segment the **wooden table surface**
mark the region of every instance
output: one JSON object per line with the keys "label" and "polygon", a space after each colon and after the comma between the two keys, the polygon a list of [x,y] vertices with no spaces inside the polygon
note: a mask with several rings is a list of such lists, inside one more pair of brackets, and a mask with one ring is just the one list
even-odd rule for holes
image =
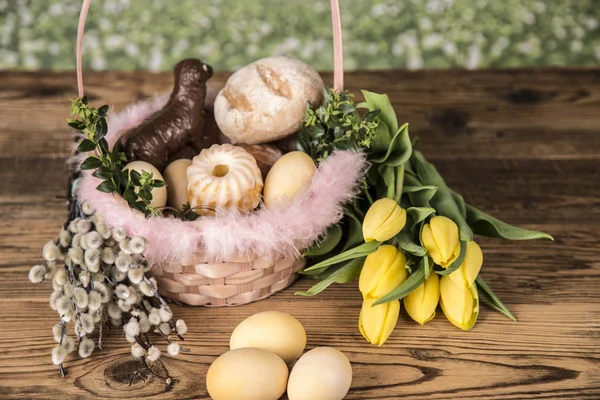
{"label": "wooden table surface", "polygon": [[[550,69],[546,70],[385,72],[351,73],[345,79],[352,92],[360,88],[389,93],[400,119],[409,122],[411,135],[421,137],[420,148],[438,166],[450,185],[463,194],[468,202],[508,222],[551,233],[557,241],[512,242],[481,240],[485,258],[482,275],[518,318],[518,324],[484,307],[475,328],[465,333],[451,325],[441,313],[423,328],[402,313],[396,329],[384,347],[369,346],[356,328],[361,299],[355,285],[336,286],[313,298],[294,297],[294,291],[307,289],[311,283],[307,278],[267,300],[237,308],[217,309],[174,306],[174,313],[187,321],[190,331],[185,342],[193,352],[176,358],[163,357],[176,382],[170,386],[151,377],[128,386],[129,345],[116,330],[105,337],[105,349],[89,359],[67,359],[68,377],[61,379],[49,356],[53,344],[51,328],[58,318],[48,305],[51,284],[33,285],[26,280],[29,267],[40,261],[40,249],[47,240],[54,238],[66,215],[63,196],[66,182],[65,158],[69,153],[70,135],[65,123],[69,108],[68,99],[76,97],[74,73],[34,73],[0,72],[0,396],[4,398],[121,398],[168,399],[208,398],[204,379],[209,363],[228,349],[228,337],[238,322],[257,311],[276,309],[294,314],[306,327],[309,347],[336,346],[351,359],[355,378],[348,399],[600,399],[600,69]],[[171,74],[133,73],[88,73],[85,84],[92,104],[108,102],[118,110],[131,102],[170,88]],[[226,76],[217,74],[214,84],[222,84]]]}

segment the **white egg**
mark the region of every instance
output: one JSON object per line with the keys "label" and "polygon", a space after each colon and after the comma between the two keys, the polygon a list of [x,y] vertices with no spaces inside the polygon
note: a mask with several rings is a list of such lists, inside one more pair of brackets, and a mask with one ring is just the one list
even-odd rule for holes
{"label": "white egg", "polygon": [[254,348],[243,348],[230,351],[217,358],[209,368],[206,378],[207,389],[212,400],[278,400],[285,392],[288,375],[288,369],[283,360],[274,354],[265,350]]}
{"label": "white egg", "polygon": [[306,334],[304,328],[296,318],[289,314],[279,311],[267,311],[252,315],[240,323],[233,332],[230,341],[230,349],[234,349],[251,347],[260,348],[271,352],[282,358],[285,362],[289,364],[296,360],[304,351],[306,344]]}
{"label": "white egg", "polygon": [[[146,162],[142,161],[134,161],[127,164],[123,169],[134,170],[141,174],[143,170],[144,171],[152,174],[152,178],[158,180],[164,180],[159,170],[152,165]],[[167,200],[167,188],[165,186],[158,188],[152,188],[151,192],[153,197],[151,201],[151,206],[156,208],[165,207]]]}
{"label": "white egg", "polygon": [[182,210],[184,204],[188,203],[187,194],[187,168],[192,164],[192,160],[182,159],[174,161],[167,166],[163,172],[164,177],[167,188],[167,204],[175,209]]}
{"label": "white egg", "polygon": [[294,151],[284,155],[276,161],[269,171],[265,181],[263,194],[264,202],[267,207],[277,206],[291,200],[299,192],[311,183],[313,177],[317,170],[315,163],[309,155],[301,151]]}
{"label": "white egg", "polygon": [[349,361],[343,353],[336,349],[329,347],[317,347],[303,355],[295,364],[290,375],[287,388],[287,393],[289,400],[342,400],[346,395],[351,385],[352,379],[352,369]]}

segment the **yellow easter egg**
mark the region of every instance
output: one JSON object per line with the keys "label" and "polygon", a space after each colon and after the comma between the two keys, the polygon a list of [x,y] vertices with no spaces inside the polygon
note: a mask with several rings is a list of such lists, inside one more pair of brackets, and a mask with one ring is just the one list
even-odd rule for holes
{"label": "yellow easter egg", "polygon": [[270,170],[266,178],[263,192],[264,202],[267,207],[282,205],[294,198],[295,195],[310,184],[317,170],[315,163],[310,156],[303,152],[299,151],[294,151],[284,155],[276,161]]}
{"label": "yellow easter egg", "polygon": [[230,341],[230,349],[234,349],[251,347],[264,349],[277,355],[289,364],[296,360],[302,353],[306,345],[306,334],[304,328],[296,318],[289,314],[279,311],[267,311],[255,314],[242,321],[235,329],[232,334]]}
{"label": "yellow easter egg", "polygon": [[350,362],[344,354],[338,350],[330,347],[317,347],[303,355],[295,364],[290,374],[287,389],[287,393],[289,400],[342,400],[348,392],[352,381],[352,370]]}
{"label": "yellow easter egg", "polygon": [[213,400],[278,400],[285,392],[288,375],[288,369],[283,360],[274,354],[263,349],[251,348],[242,348],[227,352],[216,359],[209,368],[206,378],[207,390]]}
{"label": "yellow easter egg", "polygon": [[171,207],[181,210],[188,201],[187,196],[187,169],[192,163],[192,161],[187,159],[180,159],[172,162],[167,166],[163,172],[164,177],[167,188],[167,204]]}
{"label": "yellow easter egg", "polygon": [[[152,174],[152,178],[158,180],[164,181],[163,177],[159,170],[152,165],[146,162],[142,161],[134,161],[127,164],[122,170],[134,170],[141,174],[144,171]],[[167,190],[166,186],[158,188],[152,188],[151,192],[153,197],[150,204],[153,207],[157,208],[164,207],[167,202]]]}

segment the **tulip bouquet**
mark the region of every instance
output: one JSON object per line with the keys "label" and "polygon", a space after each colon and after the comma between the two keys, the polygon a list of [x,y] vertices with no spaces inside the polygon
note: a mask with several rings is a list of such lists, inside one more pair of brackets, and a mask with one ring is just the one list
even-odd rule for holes
{"label": "tulip bouquet", "polygon": [[297,294],[307,296],[316,295],[334,283],[347,283],[358,278],[363,300],[358,329],[371,344],[382,345],[393,331],[399,315],[402,301],[409,316],[422,325],[434,318],[438,304],[449,321],[460,329],[469,330],[474,326],[479,312],[479,292],[487,299],[490,306],[515,321],[514,316],[494,293],[479,274],[483,263],[483,254],[473,235],[478,235],[512,240],[553,239],[549,234],[511,226],[465,203],[464,198],[449,187],[433,165],[414,147],[417,141],[410,139],[407,124],[400,126],[388,96],[364,91],[365,102],[355,104],[349,93],[326,90],[324,104],[317,108],[308,105],[304,128],[297,140],[297,145],[318,163],[338,149],[350,149],[364,153],[369,163],[360,192],[344,211],[345,216],[341,223],[330,227],[325,237],[304,253],[313,264],[302,272],[320,281],[308,290]]}

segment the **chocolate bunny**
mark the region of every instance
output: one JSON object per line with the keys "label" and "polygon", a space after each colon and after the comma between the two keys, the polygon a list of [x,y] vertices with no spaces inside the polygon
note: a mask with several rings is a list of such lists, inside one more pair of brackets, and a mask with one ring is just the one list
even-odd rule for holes
{"label": "chocolate bunny", "polygon": [[185,59],[178,63],[174,69],[174,88],[168,101],[164,107],[150,116],[139,125],[124,133],[121,139],[125,153],[129,161],[139,160],[148,162],[161,171],[167,166],[168,162],[181,148],[189,146],[198,154],[203,147],[207,147],[212,141],[202,135],[204,124],[204,102],[206,91],[206,82],[212,75],[212,68],[198,59]]}

